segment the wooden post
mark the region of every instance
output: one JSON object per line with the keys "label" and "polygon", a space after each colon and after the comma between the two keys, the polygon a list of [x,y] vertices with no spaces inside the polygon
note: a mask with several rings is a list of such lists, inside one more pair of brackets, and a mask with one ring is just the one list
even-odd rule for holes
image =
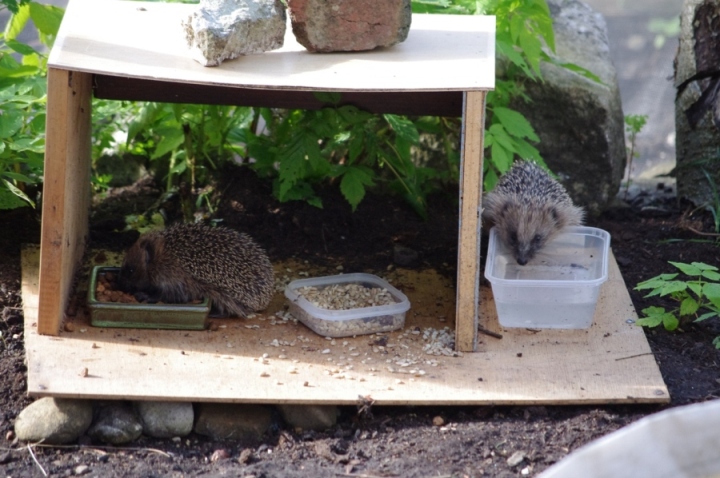
{"label": "wooden post", "polygon": [[456,315],[456,350],[464,352],[472,352],[476,350],[477,340],[479,300],[480,256],[481,204],[483,173],[483,147],[485,100],[486,92],[482,91],[465,92],[464,101],[461,143],[460,188],[459,240],[458,249]]}
{"label": "wooden post", "polygon": [[49,68],[46,125],[46,144],[42,206],[41,248],[39,280],[39,303],[38,330],[40,334],[57,335],[73,282],[74,275],[81,262],[88,230],[90,192],[91,118],[92,74]]}

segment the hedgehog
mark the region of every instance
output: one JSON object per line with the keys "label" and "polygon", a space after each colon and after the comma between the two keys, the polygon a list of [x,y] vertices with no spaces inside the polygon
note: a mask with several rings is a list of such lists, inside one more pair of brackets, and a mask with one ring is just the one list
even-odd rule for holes
{"label": "hedgehog", "polygon": [[199,224],[178,224],[161,231],[143,234],[126,253],[119,275],[119,288],[149,302],[185,303],[206,298],[210,299],[213,315],[246,317],[252,312],[266,309],[274,293],[274,274],[271,263],[265,251],[246,234],[225,227],[211,227]]}
{"label": "hedgehog", "polygon": [[531,161],[517,161],[510,170],[500,179],[495,188],[484,197],[484,216],[495,225],[500,239],[510,250],[519,265],[525,265],[555,236],[565,227],[581,225],[585,216],[582,208],[575,206],[564,187],[539,166]]}

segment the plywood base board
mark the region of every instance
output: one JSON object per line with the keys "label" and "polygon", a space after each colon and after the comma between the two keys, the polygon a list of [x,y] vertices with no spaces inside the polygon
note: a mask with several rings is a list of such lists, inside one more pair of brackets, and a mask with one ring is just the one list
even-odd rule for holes
{"label": "plywood base board", "polygon": [[[627,322],[636,316],[615,260],[611,258],[610,280],[603,286],[593,326],[588,330],[538,331],[499,328],[490,290],[483,286],[480,323],[486,328],[503,334],[502,340],[481,334],[478,352],[455,356],[435,339],[435,348],[448,355],[428,355],[426,350],[432,343],[432,335],[454,330],[455,290],[452,281],[432,271],[393,271],[387,276],[408,295],[412,305],[403,330],[387,334],[330,340],[313,333],[304,326],[282,318],[285,300],[279,291],[266,312],[250,319],[216,319],[213,331],[166,331],[99,328],[91,327],[82,312],[56,337],[37,334],[37,280],[39,255],[36,247],[25,247],[22,256],[22,289],[25,312],[25,343],[28,361],[28,390],[30,395],[106,399],[171,400],[179,401],[316,404],[355,404],[359,396],[371,396],[379,405],[402,404],[427,405],[665,403],[671,399],[641,328]],[[278,276],[294,274],[305,265],[277,264]]]}

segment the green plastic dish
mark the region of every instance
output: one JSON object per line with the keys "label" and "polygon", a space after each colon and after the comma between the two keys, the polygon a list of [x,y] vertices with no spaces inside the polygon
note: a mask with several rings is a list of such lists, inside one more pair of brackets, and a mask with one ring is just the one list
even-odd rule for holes
{"label": "green plastic dish", "polygon": [[91,326],[100,327],[195,330],[204,330],[207,326],[207,319],[210,308],[209,300],[205,299],[201,304],[144,304],[132,303],[128,304],[98,301],[96,297],[96,288],[99,275],[109,272],[119,273],[120,267],[95,266],[92,272],[88,294],[88,302],[91,318]]}

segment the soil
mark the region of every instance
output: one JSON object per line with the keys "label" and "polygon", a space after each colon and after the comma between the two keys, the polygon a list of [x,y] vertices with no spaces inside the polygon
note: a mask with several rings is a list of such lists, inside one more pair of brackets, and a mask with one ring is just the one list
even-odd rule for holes
{"label": "soil", "polygon": [[[181,440],[160,440],[143,437],[128,447],[107,447],[83,437],[77,445],[66,447],[28,446],[14,439],[13,424],[20,411],[33,401],[26,394],[27,371],[24,361],[22,299],[20,293],[20,244],[40,242],[39,213],[30,209],[0,211],[0,304],[2,308],[0,327],[0,462],[5,476],[69,476],[77,473],[92,476],[199,476],[314,477],[534,476],[582,445],[665,408],[713,399],[720,397],[720,353],[711,343],[720,332],[717,322],[686,323],[674,334],[656,328],[645,332],[671,395],[671,405],[479,407],[341,407],[337,426],[322,432],[295,431],[280,421],[260,440],[218,442],[193,434]],[[433,268],[454,278],[457,246],[457,190],[434,195],[429,202],[429,219],[424,221],[399,199],[370,193],[353,213],[334,187],[319,192],[325,206],[321,210],[300,202],[280,203],[271,198],[271,186],[244,168],[227,170],[215,216],[229,226],[248,232],[267,249],[272,260],[295,258],[322,264],[342,264],[346,272],[385,270],[388,264],[399,263],[408,268]],[[640,281],[672,270],[667,261],[720,263],[720,249],[714,237],[699,234],[713,232],[712,216],[671,200],[655,200],[639,197],[632,204],[610,208],[602,216],[588,219],[587,224],[610,231],[615,255],[637,311],[660,302],[644,298],[631,288]],[[158,200],[158,191],[150,180],[113,192],[92,210],[90,243],[121,252],[134,241],[138,234],[114,232],[129,211],[143,211]],[[174,210],[170,201],[164,205],[171,217]]]}

